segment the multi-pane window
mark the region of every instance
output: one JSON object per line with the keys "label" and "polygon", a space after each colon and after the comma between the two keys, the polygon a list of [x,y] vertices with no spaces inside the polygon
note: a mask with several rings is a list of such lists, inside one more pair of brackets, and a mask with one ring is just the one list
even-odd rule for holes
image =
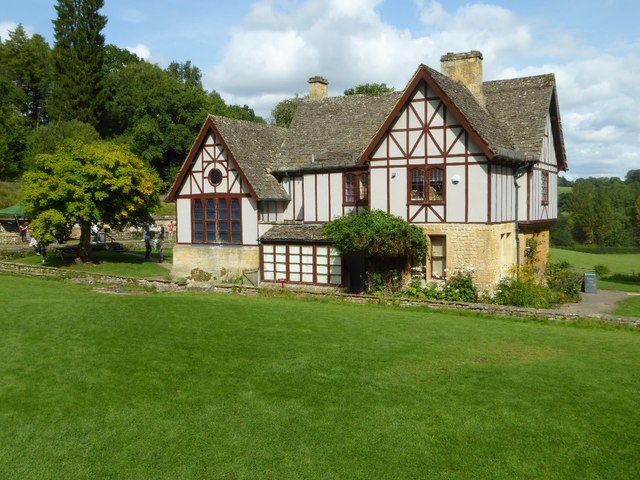
{"label": "multi-pane window", "polygon": [[425,173],[423,169],[416,168],[416,169],[411,170],[410,181],[410,201],[425,201],[425,184],[424,180],[425,176]]}
{"label": "multi-pane window", "polygon": [[366,205],[368,202],[368,189],[369,177],[368,173],[362,172],[364,173],[348,173],[344,175],[344,205]]}
{"label": "multi-pane window", "polygon": [[431,264],[431,277],[434,279],[444,279],[446,275],[446,236],[437,236],[430,236],[431,252],[430,258]]}
{"label": "multi-pane window", "polygon": [[324,245],[302,244],[263,244],[262,251],[262,260],[263,280],[268,281],[284,281],[290,283],[298,283],[332,285],[340,285],[342,280],[342,269],[340,253],[334,248]]}
{"label": "multi-pane window", "polygon": [[549,172],[541,172],[541,201],[542,205],[548,205],[549,201]]}
{"label": "multi-pane window", "polygon": [[242,239],[240,199],[231,197],[227,198],[209,197],[197,198],[193,200],[193,241],[196,243],[241,243]]}
{"label": "multi-pane window", "polygon": [[409,201],[414,202],[436,203],[444,201],[444,170],[441,168],[430,168],[426,169],[421,167],[410,170],[409,183]]}

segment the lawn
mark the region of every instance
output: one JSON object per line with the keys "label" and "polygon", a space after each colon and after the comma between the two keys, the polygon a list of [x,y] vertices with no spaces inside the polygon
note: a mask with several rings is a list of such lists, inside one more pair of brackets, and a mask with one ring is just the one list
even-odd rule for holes
{"label": "lawn", "polygon": [[597,278],[597,288],[608,290],[619,290],[631,292],[640,292],[640,254],[600,254],[579,252],[566,249],[551,248],[550,253],[551,260],[556,261],[565,260],[582,272],[594,272],[594,266],[599,264],[607,266],[610,270],[611,274],[603,278]]}
{"label": "lawn", "polygon": [[640,295],[630,297],[619,303],[616,309],[612,314],[623,316],[636,317],[640,317]]}
{"label": "lawn", "polygon": [[172,263],[172,248],[164,249],[165,256],[163,265],[158,263],[158,254],[152,251],[151,260],[144,260],[144,249],[134,249],[128,252],[100,251],[94,251],[94,259],[93,263],[79,264],[74,263],[75,257],[72,255],[67,255],[62,258],[50,250],[47,262],[43,265],[41,257],[34,254],[16,259],[16,262],[32,265],[40,265],[103,274],[142,278],[157,277],[168,277],[170,267]]}
{"label": "lawn", "polygon": [[91,291],[91,287],[48,280],[0,275],[0,299],[3,305],[0,342],[0,478],[198,478],[271,479],[362,478],[499,479],[640,478],[640,331],[624,328],[528,321],[375,305],[362,305],[284,297],[251,297],[188,293],[112,295]]}

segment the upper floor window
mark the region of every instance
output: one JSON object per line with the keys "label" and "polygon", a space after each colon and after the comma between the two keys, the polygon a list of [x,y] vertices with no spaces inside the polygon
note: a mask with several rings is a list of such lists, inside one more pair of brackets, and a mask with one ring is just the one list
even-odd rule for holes
{"label": "upper floor window", "polygon": [[409,202],[439,203],[444,201],[444,170],[438,167],[430,168],[418,167],[410,170],[409,183]]}
{"label": "upper floor window", "polygon": [[242,243],[242,238],[240,198],[231,198],[204,197],[193,199],[193,243]]}
{"label": "upper floor window", "polygon": [[541,172],[541,201],[542,205],[549,205],[549,172]]}
{"label": "upper floor window", "polygon": [[360,173],[348,173],[344,175],[344,205],[366,205],[368,202],[368,191],[369,175],[365,172]]}

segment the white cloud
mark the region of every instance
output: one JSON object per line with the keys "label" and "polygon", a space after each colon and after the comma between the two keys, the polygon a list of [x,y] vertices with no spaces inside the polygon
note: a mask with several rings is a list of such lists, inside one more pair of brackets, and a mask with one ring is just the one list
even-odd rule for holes
{"label": "white cloud", "polygon": [[9,35],[9,33],[15,30],[18,25],[17,23],[8,21],[3,21],[1,22],[0,23],[0,37],[3,41],[7,39]]}
{"label": "white cloud", "polygon": [[307,94],[307,78],[320,74],[330,81],[330,95],[340,95],[345,88],[368,82],[384,82],[400,90],[404,87],[419,64],[423,62],[438,70],[440,56],[445,53],[479,50],[484,54],[484,79],[497,79],[554,72],[557,80],[559,99],[571,175],[624,175],[630,168],[637,168],[640,120],[636,112],[640,111],[640,61],[637,55],[613,56],[566,32],[549,30],[549,24],[520,17],[507,8],[483,3],[470,3],[455,9],[447,8],[444,2],[416,0],[414,13],[423,28],[411,30],[390,24],[376,10],[381,0],[308,0],[300,2],[284,2],[276,0],[261,0],[256,2],[241,23],[230,30],[230,37],[217,64],[205,70],[204,82],[207,89],[215,89],[230,103],[248,104],[260,115],[267,117],[275,103],[294,94]]}
{"label": "white cloud", "polygon": [[487,61],[502,57],[504,52],[527,48],[531,43],[531,34],[527,26],[518,22],[513,13],[503,8],[489,5],[469,5],[449,14],[437,1],[426,6],[419,4],[415,12],[431,30],[429,34],[418,35],[387,23],[376,11],[380,0],[361,0],[346,2],[339,0],[308,0],[302,3],[286,4],[272,0],[262,0],[254,4],[244,21],[232,30],[230,41],[225,47],[221,61],[205,72],[204,81],[207,87],[219,91],[229,102],[241,98],[254,105],[253,99],[274,95],[284,98],[296,93],[305,94],[307,89],[306,79],[314,75],[322,75],[330,81],[330,94],[335,95],[354,85],[370,82],[383,82],[402,90],[420,63],[425,63],[438,68],[440,55],[449,51],[481,50]]}
{"label": "white cloud", "polygon": [[132,47],[130,46],[126,46],[125,49],[136,55],[142,59],[148,61],[152,58],[151,53],[149,47],[142,43],[138,43],[138,44]]}

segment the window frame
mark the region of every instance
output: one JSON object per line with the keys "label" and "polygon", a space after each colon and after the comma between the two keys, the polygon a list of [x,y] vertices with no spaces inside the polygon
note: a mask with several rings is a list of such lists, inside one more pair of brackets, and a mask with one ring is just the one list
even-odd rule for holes
{"label": "window frame", "polygon": [[[191,242],[195,244],[242,244],[243,233],[242,224],[242,196],[236,195],[199,195],[191,198]],[[202,214],[200,219],[196,218],[196,207],[199,203]],[[209,202],[213,202],[213,209],[210,210]],[[225,213],[224,218],[221,218],[220,211]],[[222,241],[221,237],[226,233],[226,239]],[[213,231],[213,239],[208,238]],[[201,238],[197,239],[197,233],[200,233]],[[223,209],[220,208],[223,202],[225,206]],[[213,211],[213,217],[209,214]]]}
{"label": "window frame", "polygon": [[261,244],[260,256],[261,268],[261,282],[284,282],[294,284],[338,287],[343,285],[343,261],[340,252],[331,244],[326,243],[306,242],[291,243],[283,242],[269,242]]}
{"label": "window frame", "polygon": [[[444,166],[414,166],[408,169],[407,182],[407,200],[409,204],[444,204],[446,201],[446,171]],[[440,199],[435,198],[430,200],[429,193],[432,187],[432,183],[440,183]],[[422,174],[421,188],[417,189],[412,188],[416,185],[414,178],[414,172],[418,172]],[[432,180],[432,173],[437,171],[441,172],[441,180]],[[422,192],[421,198],[414,198],[413,191]]]}
{"label": "window frame", "polygon": [[[360,172],[347,172],[343,173],[343,205],[348,206],[357,206],[368,205],[369,201],[369,193],[370,187],[369,183],[370,177],[368,171],[362,171]],[[348,178],[353,178],[353,192],[348,192],[349,183]],[[366,181],[363,184],[362,177],[366,177]],[[353,201],[349,199],[353,197]]]}
{"label": "window frame", "polygon": [[[447,276],[446,274],[447,264],[447,239],[446,235],[429,235],[429,254],[430,270],[429,275],[432,280],[446,280]],[[442,275],[434,275],[434,270],[433,266],[434,260],[440,260],[442,263]],[[434,239],[438,240],[435,244],[441,244],[443,254],[436,256],[433,251]]]}
{"label": "window frame", "polygon": [[544,206],[549,205],[549,194],[550,180],[550,176],[548,171],[541,171],[541,204]]}

